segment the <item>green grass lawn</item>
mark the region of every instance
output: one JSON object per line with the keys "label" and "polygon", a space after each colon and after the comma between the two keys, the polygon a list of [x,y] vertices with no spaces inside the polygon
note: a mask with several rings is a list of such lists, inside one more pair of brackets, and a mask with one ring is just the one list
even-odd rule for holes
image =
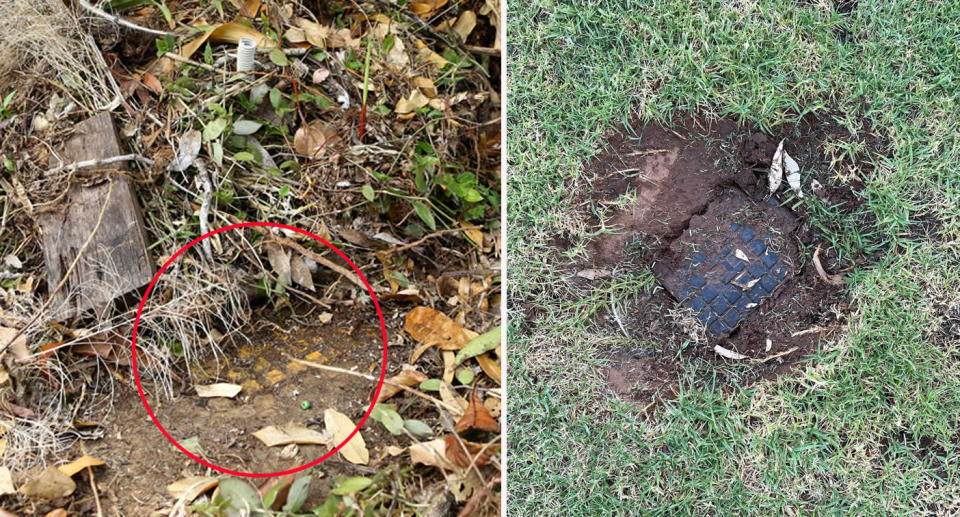
{"label": "green grass lawn", "polygon": [[[665,515],[954,515],[960,513],[960,285],[960,105],[960,2],[863,1],[849,14],[839,14],[829,1],[664,1],[650,2],[542,0],[509,3],[508,220],[510,292],[508,502],[510,515],[596,515],[634,513]],[[594,293],[575,292],[556,272],[565,260],[583,260],[591,232],[572,196],[591,187],[580,175],[583,162],[600,150],[603,131],[634,116],[666,122],[687,112],[709,117],[731,116],[769,131],[811,113],[845,126],[852,137],[832,144],[844,155],[844,168],[829,172],[840,186],[850,177],[847,166],[869,160],[872,170],[861,189],[862,207],[877,223],[868,237],[865,228],[828,222],[829,212],[800,207],[815,221],[822,217],[829,242],[870,249],[875,257],[848,275],[851,306],[843,333],[821,343],[818,354],[779,381],[742,387],[710,382],[720,366],[690,366],[683,370],[680,395],[645,416],[635,405],[610,396],[604,385],[601,351],[617,338],[585,316],[605,308],[611,290],[649,289],[642,273],[624,289],[599,281]],[[551,252],[547,241],[561,235],[572,243],[567,257]],[[888,144],[879,154],[865,151],[868,130]],[[526,321],[524,307],[535,307],[535,318]]]}

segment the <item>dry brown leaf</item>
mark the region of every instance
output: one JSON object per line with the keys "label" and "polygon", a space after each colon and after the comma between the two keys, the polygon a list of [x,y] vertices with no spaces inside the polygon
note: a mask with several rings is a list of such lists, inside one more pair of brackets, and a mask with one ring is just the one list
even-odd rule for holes
{"label": "dry brown leaf", "polygon": [[255,18],[258,14],[261,8],[262,4],[261,0],[246,0],[241,11],[243,15],[251,18]]}
{"label": "dry brown leaf", "polygon": [[179,500],[183,498],[186,503],[190,503],[202,494],[212,489],[217,486],[219,482],[218,478],[201,476],[192,476],[177,481],[166,487],[166,492],[172,497]]}
{"label": "dry brown leaf", "polygon": [[250,27],[234,22],[228,22],[218,26],[213,30],[205,33],[183,46],[180,53],[180,56],[190,58],[205,42],[216,43],[231,43],[236,44],[242,38],[252,38],[256,43],[258,48],[273,48],[275,45],[269,37]]}
{"label": "dry brown leaf", "polygon": [[461,418],[467,409],[468,405],[467,400],[458,394],[456,392],[450,383],[442,382],[440,386],[440,390],[441,399],[447,406],[447,408],[454,417],[455,418]]}
{"label": "dry brown leaf", "polygon": [[787,181],[796,194],[798,198],[803,198],[803,195],[800,182],[800,169],[798,164],[787,152],[783,152],[783,161],[784,167],[787,173]]}
{"label": "dry brown leaf", "polygon": [[725,348],[719,345],[715,345],[714,350],[717,354],[723,357],[733,360],[740,360],[749,359],[749,357]]}
{"label": "dry brown leaf", "polygon": [[[428,379],[426,375],[416,370],[410,369],[403,369],[400,373],[388,379],[390,383],[406,386],[416,386]],[[403,390],[396,386],[386,383],[384,383],[377,401],[378,403],[389,399]]]}
{"label": "dry brown leaf", "polygon": [[494,27],[496,31],[496,36],[493,48],[498,50],[501,49],[501,39],[500,0],[485,0],[484,5],[479,10],[479,14],[486,16],[489,18],[490,25]]}
{"label": "dry brown leaf", "polygon": [[0,326],[0,354],[9,349],[16,359],[21,362],[27,361],[30,356],[26,343],[26,336],[22,334],[17,336],[19,331],[15,329]]}
{"label": "dry brown leaf", "polygon": [[441,379],[447,383],[452,383],[455,375],[455,370],[457,365],[455,360],[456,354],[451,351],[445,350],[441,352],[444,363],[444,369]]}
{"label": "dry brown leaf", "polygon": [[104,465],[103,461],[95,457],[87,455],[85,455],[80,458],[70,463],[57,467],[60,471],[68,476],[72,476],[89,466],[90,467]]}
{"label": "dry brown leaf", "polygon": [[254,436],[269,447],[292,444],[328,445],[331,441],[330,437],[324,434],[310,429],[300,424],[290,423],[278,427],[271,425],[253,433]]}
{"label": "dry brown leaf", "polygon": [[331,149],[332,145],[339,141],[339,137],[336,130],[322,121],[317,120],[300,127],[295,133],[294,142],[294,148],[298,154],[313,158],[317,158]]}
{"label": "dry brown leaf", "polygon": [[202,398],[212,398],[217,397],[234,398],[243,388],[238,384],[226,383],[216,383],[209,385],[199,385],[195,386],[198,396]]}
{"label": "dry brown leaf", "polygon": [[839,286],[844,284],[844,274],[828,274],[823,267],[819,258],[820,245],[818,245],[813,255],[813,260],[817,273],[823,280],[829,284]]}
{"label": "dry brown leaf", "polygon": [[412,463],[416,464],[418,463],[438,467],[445,470],[455,470],[456,466],[446,457],[446,447],[444,439],[440,438],[431,441],[418,443],[410,446],[409,450]]}
{"label": "dry brown leaf", "polygon": [[785,140],[782,139],[779,143],[771,162],[771,166],[768,175],[768,179],[769,191],[771,194],[777,191],[782,182],[783,176],[783,145]]}
{"label": "dry brown leaf", "polygon": [[73,493],[76,488],[75,482],[68,476],[55,467],[49,467],[38,476],[20,487],[20,492],[28,498],[50,500],[68,496]]}
{"label": "dry brown leaf", "polygon": [[[412,79],[412,84],[416,87],[427,97],[432,99],[437,96],[437,89],[433,80],[427,77],[417,76]],[[461,222],[462,226],[467,226],[466,222]]]}
{"label": "dry brown leaf", "polygon": [[447,4],[447,0],[414,0],[407,5],[410,11],[424,18],[428,17],[433,12]]}
{"label": "dry brown leaf", "polygon": [[[418,89],[417,90],[413,90],[407,98],[401,98],[397,103],[395,107],[395,112],[401,120],[405,120],[414,117],[414,110],[424,107],[431,103],[431,100]],[[438,99],[432,99],[435,101]]]}
{"label": "dry brown leaf", "polygon": [[461,227],[464,227],[464,232],[468,239],[472,242],[479,247],[483,247],[483,234],[481,230],[477,228],[470,228],[471,225],[464,221],[460,221]]}
{"label": "dry brown leaf", "polygon": [[499,451],[499,444],[495,444],[488,446],[484,451],[484,445],[457,438],[457,436],[452,434],[447,436],[444,440],[445,446],[445,457],[460,468],[468,468],[473,460],[477,466],[483,466],[489,463],[491,457]]}
{"label": "dry brown leaf", "polygon": [[435,52],[425,43],[421,40],[415,38],[414,43],[421,55],[420,56],[438,68],[442,68],[450,64],[450,62]]}
{"label": "dry brown leaf", "polygon": [[65,509],[59,508],[46,513],[44,517],[67,517],[68,515],[67,511]]}
{"label": "dry brown leaf", "polygon": [[163,89],[162,85],[158,78],[149,71],[144,73],[142,79],[142,83],[155,94],[158,95],[162,94]]}
{"label": "dry brown leaf", "polygon": [[419,346],[415,350],[411,355],[410,364],[416,364],[421,355],[428,350],[434,346],[430,343],[424,343]]}
{"label": "dry brown leaf", "polygon": [[499,423],[492,417],[475,389],[472,395],[464,414],[456,424],[456,432],[462,434],[471,430],[477,430],[495,433],[499,431]]}
{"label": "dry brown leaf", "polygon": [[303,18],[295,18],[292,23],[302,30],[304,39],[312,45],[319,48],[360,48],[360,38],[353,38],[349,28],[339,29],[322,25]]}
{"label": "dry brown leaf", "polygon": [[11,472],[7,466],[3,465],[4,466],[0,466],[0,495],[11,494],[16,492],[13,482]]}
{"label": "dry brown leaf", "polygon": [[[354,430],[356,426],[347,416],[333,409],[327,409],[324,413],[324,419],[327,432],[333,436],[332,443],[337,446],[344,441]],[[369,463],[369,452],[359,430],[339,451],[344,459],[352,463],[365,465]]]}
{"label": "dry brown leaf", "polygon": [[584,269],[586,270],[579,271],[576,276],[592,281],[599,278],[603,278],[608,277],[612,274],[611,271],[602,269]]}
{"label": "dry brown leaf", "polygon": [[427,307],[420,306],[410,311],[407,315],[404,330],[416,340],[426,345],[435,346],[443,350],[458,350],[462,348],[472,339],[478,335],[462,327],[443,313]]}
{"label": "dry brown leaf", "polygon": [[291,259],[291,273],[292,281],[310,291],[315,291],[315,288],[310,270],[303,258],[299,254]]}
{"label": "dry brown leaf", "polygon": [[268,254],[268,260],[274,272],[278,278],[278,283],[285,285],[289,285],[291,276],[291,253],[280,246],[269,241],[265,246]]}
{"label": "dry brown leaf", "polygon": [[463,12],[457,20],[452,30],[460,37],[461,41],[465,42],[476,26],[477,22],[477,16],[471,9]]}
{"label": "dry brown leaf", "polygon": [[486,353],[476,356],[476,358],[481,367],[486,374],[499,384],[502,384],[501,377],[501,368],[499,360],[494,359],[491,352],[487,352]]}
{"label": "dry brown leaf", "polygon": [[500,415],[501,411],[501,402],[499,398],[493,397],[489,397],[484,401],[484,405],[490,413],[492,417],[496,418]]}

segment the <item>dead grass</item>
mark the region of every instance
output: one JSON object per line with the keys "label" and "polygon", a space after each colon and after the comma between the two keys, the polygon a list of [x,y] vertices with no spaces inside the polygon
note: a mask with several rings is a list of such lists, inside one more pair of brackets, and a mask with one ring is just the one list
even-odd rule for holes
{"label": "dead grass", "polygon": [[0,92],[28,88],[35,82],[47,82],[87,111],[106,108],[116,98],[108,82],[106,68],[84,29],[89,21],[79,17],[62,0],[9,0],[5,3],[4,16],[0,18],[0,86]]}

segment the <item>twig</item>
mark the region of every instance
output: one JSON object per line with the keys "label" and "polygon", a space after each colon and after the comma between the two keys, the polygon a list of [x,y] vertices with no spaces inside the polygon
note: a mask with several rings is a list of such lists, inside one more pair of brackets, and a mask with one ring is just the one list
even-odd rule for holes
{"label": "twig", "polygon": [[[213,194],[211,181],[206,169],[199,160],[194,163],[199,172],[198,177],[203,189],[203,198],[199,213],[199,222],[201,235],[205,235],[208,231],[208,217]],[[208,260],[213,261],[210,239],[204,239],[202,242],[204,254]]]}
{"label": "twig", "polygon": [[754,360],[753,362],[756,364],[761,364],[780,357],[787,355],[796,351],[799,347],[795,346],[785,351],[765,358],[761,360]]}
{"label": "twig", "polygon": [[495,486],[501,484],[501,478],[499,474],[488,481],[483,490],[476,491],[471,497],[458,514],[458,517],[468,517],[472,515],[479,503],[493,488]]}
{"label": "twig", "polygon": [[[287,238],[275,235],[266,228],[261,226],[253,226],[252,229],[272,240],[278,244],[291,248],[306,256],[312,260],[338,273],[353,283],[360,288],[366,290],[367,286],[360,280],[354,272],[336,264],[325,257],[313,251],[306,248],[300,244]],[[229,220],[237,223],[241,222],[239,218],[228,214]],[[371,285],[371,289],[375,292],[385,292],[384,289],[375,287]]]}
{"label": "twig", "polygon": [[92,5],[86,0],[80,0],[79,2],[82,7],[93,14],[104,18],[114,23],[133,29],[161,36],[179,36],[179,34],[171,32],[164,31],[143,27],[118,16],[106,12]]}
{"label": "twig", "polygon": [[627,331],[621,320],[617,310],[613,291],[611,289],[610,293],[610,297],[611,307],[614,317],[625,336],[629,339],[632,338]]}
{"label": "twig", "polygon": [[795,332],[791,334],[791,337],[797,337],[808,334],[815,333],[823,332],[831,329],[831,327],[812,327],[807,329],[800,331]]}
{"label": "twig", "polygon": [[470,45],[465,45],[465,48],[469,51],[473,53],[483,55],[493,56],[500,57],[501,53],[500,49]]}
{"label": "twig", "polygon": [[101,225],[112,195],[114,183],[111,178],[108,190],[95,225],[90,234],[77,253],[76,256],[64,274],[61,280],[54,289],[50,291],[48,299],[30,320],[27,324],[20,328],[7,343],[0,348],[0,350],[5,349],[24,333],[28,328],[34,324],[49,307],[53,301],[56,294],[61,290],[80,261],[89,245],[98,231]]}
{"label": "twig", "polygon": [[[97,512],[97,517],[103,517],[103,512],[98,492],[95,481],[93,470],[91,465],[87,465],[87,469],[88,475],[90,482],[91,488],[94,496]],[[85,447],[81,444],[81,449],[84,455],[88,454],[87,453]]]}
{"label": "twig", "polygon": [[179,54],[172,52],[167,52],[162,56],[176,61],[192,65],[214,73],[230,73],[230,69],[219,68],[184,57]]}
{"label": "twig", "polygon": [[[314,261],[338,273],[346,278],[360,288],[365,290],[367,287],[357,276],[354,272],[336,264],[325,257],[313,251],[306,248],[300,244],[287,238],[276,236],[262,227],[253,227],[279,244],[289,247],[308,257]],[[371,289],[377,292],[384,292],[384,290],[376,288],[371,285]]]}
{"label": "twig", "polygon": [[452,49],[462,48],[462,45],[455,43],[435,29],[420,17],[407,9],[387,0],[372,0],[374,4],[380,5],[381,7],[389,9],[394,9],[404,17],[435,39],[439,40]]}
{"label": "twig", "polygon": [[823,267],[819,259],[820,245],[818,245],[813,254],[813,261],[816,270],[820,277],[828,284],[838,286],[844,284],[844,275],[842,274],[832,275],[827,273]]}
{"label": "twig", "polygon": [[70,170],[71,172],[81,168],[101,166],[123,161],[134,160],[149,166],[154,165],[154,161],[148,158],[135,154],[122,155],[105,158],[87,160],[59,166],[47,170],[44,174],[45,178],[64,170]]}
{"label": "twig", "polygon": [[473,225],[475,226],[470,226],[452,229],[442,230],[429,234],[411,243],[404,245],[377,252],[378,255],[387,256],[418,246],[428,240],[434,238],[447,234],[476,229],[480,229],[482,226]]}
{"label": "twig", "polygon": [[[336,367],[324,365],[300,359],[283,352],[283,355],[297,363],[314,368],[333,372],[346,374],[366,379],[375,382],[379,382],[379,378],[373,376]],[[460,411],[460,409],[453,406],[420,391],[398,383],[394,383],[388,380],[384,380],[384,383],[401,389],[429,401],[446,408],[451,411]]]}

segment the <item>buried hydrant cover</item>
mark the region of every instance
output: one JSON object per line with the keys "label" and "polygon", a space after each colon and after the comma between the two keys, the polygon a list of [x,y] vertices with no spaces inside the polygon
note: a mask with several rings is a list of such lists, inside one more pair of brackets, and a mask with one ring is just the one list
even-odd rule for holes
{"label": "buried hydrant cover", "polygon": [[766,301],[775,297],[781,288],[793,278],[797,262],[797,252],[792,236],[795,223],[793,216],[786,210],[766,202],[755,202],[736,188],[721,192],[708,206],[704,214],[692,216],[686,230],[672,242],[653,269],[660,282],[684,307],[691,309],[710,334],[717,337],[729,335],[744,320],[761,311]]}

